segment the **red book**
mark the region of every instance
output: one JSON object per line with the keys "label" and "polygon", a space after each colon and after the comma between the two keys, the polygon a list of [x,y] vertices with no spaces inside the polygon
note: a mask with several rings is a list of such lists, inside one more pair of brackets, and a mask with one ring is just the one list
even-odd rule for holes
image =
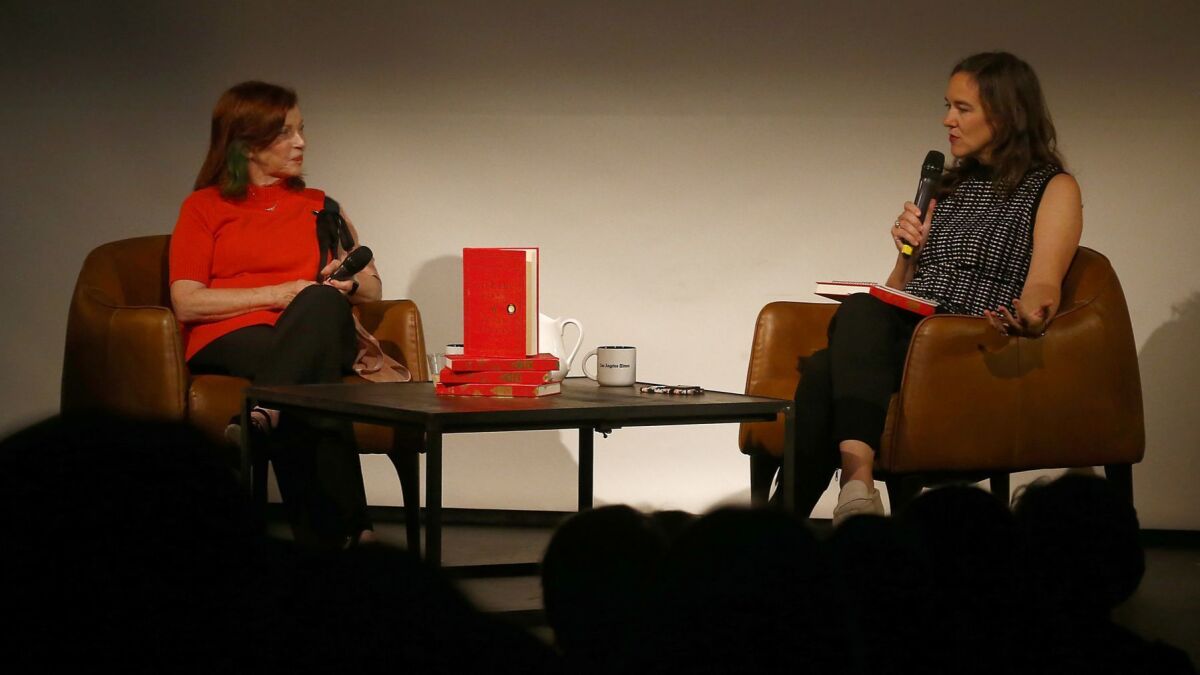
{"label": "red book", "polygon": [[552,371],[525,370],[515,371],[491,371],[457,372],[444,367],[439,374],[439,381],[446,385],[463,384],[545,384],[552,381]]}
{"label": "red book", "polygon": [[556,382],[541,385],[531,384],[466,384],[448,385],[440,383],[435,384],[435,394],[443,396],[475,396],[498,397],[514,397],[529,398],[557,394],[561,393],[561,384]]}
{"label": "red book", "polygon": [[551,371],[559,368],[559,359],[551,354],[538,354],[530,357],[504,358],[490,357],[447,356],[448,369],[456,373],[486,371]]}
{"label": "red book", "polygon": [[841,302],[849,295],[856,293],[868,293],[890,304],[924,316],[932,315],[937,310],[938,302],[925,299],[882,284],[863,282],[831,281],[833,282],[818,282],[815,294]]}
{"label": "red book", "polygon": [[521,357],[538,354],[538,248],[463,248],[464,352],[466,356],[491,357]]}

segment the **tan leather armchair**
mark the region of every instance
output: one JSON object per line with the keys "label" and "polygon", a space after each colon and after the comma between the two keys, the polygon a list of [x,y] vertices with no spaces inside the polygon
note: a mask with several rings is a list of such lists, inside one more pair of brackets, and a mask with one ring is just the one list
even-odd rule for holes
{"label": "tan leather armchair", "polygon": [[[110,242],[92,250],[83,263],[70,305],[62,376],[61,411],[101,410],[131,417],[192,422],[217,442],[224,443],[223,432],[230,418],[241,411],[242,391],[250,384],[246,379],[219,375],[190,375],[185,361],[179,327],[171,308],[168,286],[169,236],[159,235]],[[423,332],[418,307],[410,300],[389,300],[355,306],[360,322],[378,338],[385,352],[409,368],[415,380],[428,380]],[[387,453],[401,477],[410,544],[416,541],[411,528],[418,524],[417,452],[421,449],[419,438],[393,439],[389,428],[356,424],[355,431],[362,453]],[[254,490],[259,500],[265,500],[265,471],[259,471]],[[346,382],[366,382],[356,376],[348,376]]]}
{"label": "tan leather armchair", "polygon": [[[1037,469],[1104,465],[1107,477],[1132,499],[1132,467],[1144,454],[1144,423],[1137,355],[1127,305],[1118,279],[1107,258],[1093,250],[1080,247],[1064,279],[1061,309],[1042,338],[1001,337],[980,317],[936,314],[919,322],[910,345],[900,391],[893,396],[875,464],[886,482],[893,511],[900,509],[926,485],[948,479],[991,480],[992,492],[1007,496],[1010,472]],[[799,362],[826,345],[826,330],[837,304],[777,302],[764,306],[757,319],[745,393],[791,399],[800,380]],[[738,445],[751,459],[751,484],[754,501],[764,502],[782,452],[783,422],[742,423]]]}

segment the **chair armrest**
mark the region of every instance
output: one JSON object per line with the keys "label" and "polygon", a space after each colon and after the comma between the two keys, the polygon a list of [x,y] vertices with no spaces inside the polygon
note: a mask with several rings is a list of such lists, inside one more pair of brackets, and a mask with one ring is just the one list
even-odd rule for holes
{"label": "chair armrest", "polygon": [[1020,341],[1022,367],[1020,449],[1014,461],[1019,466],[1089,466],[1138,462],[1143,458],[1145,444],[1144,417],[1137,352],[1128,312],[1119,284],[1107,284],[1090,302],[1055,318],[1043,338]]}
{"label": "chair armrest", "polygon": [[1020,417],[1020,339],[1000,335],[981,317],[954,315],[934,315],[921,321],[915,330],[908,351],[900,390],[892,400],[877,459],[881,469],[898,472],[925,470],[961,470],[987,468],[969,465],[980,457],[1011,457],[1015,447],[1012,432]]}
{"label": "chair armrest", "polygon": [[1119,287],[1113,287],[1057,316],[1041,338],[1002,337],[981,318],[949,315],[931,316],[918,325],[909,348],[901,388],[893,399],[877,460],[880,468],[891,472],[1009,470],[1139,462],[1144,449],[1144,426],[1136,353],[1127,312]]}
{"label": "chair armrest", "polygon": [[429,380],[423,331],[419,309],[413,300],[386,300],[360,304],[354,307],[361,324],[379,340],[384,352],[407,367],[413,376],[414,380],[423,381]]}
{"label": "chair armrest", "polygon": [[[800,361],[826,346],[828,325],[839,304],[831,303],[773,302],[763,307],[757,318],[748,369],[745,394],[786,399],[793,398],[800,379]],[[774,422],[741,423],[739,434],[739,446],[743,453],[764,451],[775,456],[781,456],[783,444],[783,426],[781,417]]]}
{"label": "chair armrest", "polygon": [[82,410],[102,410],[129,416],[171,420],[185,420],[188,376],[178,324],[172,311],[162,306],[123,306],[112,303],[97,289],[85,286],[77,290],[69,315],[62,384],[62,409],[64,413]]}

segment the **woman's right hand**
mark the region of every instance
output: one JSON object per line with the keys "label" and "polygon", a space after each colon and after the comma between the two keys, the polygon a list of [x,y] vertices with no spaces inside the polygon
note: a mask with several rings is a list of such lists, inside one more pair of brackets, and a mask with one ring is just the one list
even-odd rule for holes
{"label": "woman's right hand", "polygon": [[923,244],[929,230],[932,216],[936,206],[936,200],[931,200],[923,221],[919,218],[920,212],[912,202],[905,202],[903,212],[895,220],[891,230],[891,235],[898,252],[902,250],[906,244],[916,248]]}
{"label": "woman's right hand", "polygon": [[286,309],[296,295],[309,286],[316,285],[313,281],[298,279],[293,281],[281,283],[271,287],[272,292],[273,307],[276,309]]}

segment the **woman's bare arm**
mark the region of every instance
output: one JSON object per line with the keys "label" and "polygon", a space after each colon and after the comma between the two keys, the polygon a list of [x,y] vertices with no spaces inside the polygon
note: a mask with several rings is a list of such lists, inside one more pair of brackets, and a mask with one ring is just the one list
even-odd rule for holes
{"label": "woman's bare arm", "polygon": [[998,330],[1032,337],[1040,335],[1059,309],[1062,282],[1078,247],[1083,226],[1081,193],[1077,181],[1069,174],[1059,174],[1049,181],[1035,218],[1031,263],[1021,297],[1013,301],[1015,315],[1003,306],[993,312],[985,312],[985,316]]}
{"label": "woman's bare arm", "polygon": [[173,308],[178,320],[184,323],[210,322],[233,317],[253,311],[271,309],[284,309],[298,293],[314,282],[305,280],[298,280],[270,286],[242,289],[212,289],[200,282],[192,280],[179,280],[171,284],[170,291]]}

